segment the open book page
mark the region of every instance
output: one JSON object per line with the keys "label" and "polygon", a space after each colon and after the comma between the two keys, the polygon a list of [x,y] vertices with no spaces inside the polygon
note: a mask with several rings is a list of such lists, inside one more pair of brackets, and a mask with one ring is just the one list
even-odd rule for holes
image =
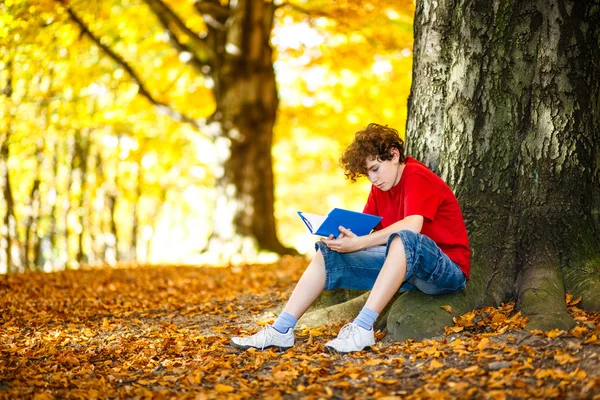
{"label": "open book page", "polygon": [[313,233],[317,232],[320,227],[325,220],[326,220],[327,216],[318,215],[304,212],[302,212],[298,214],[300,214],[311,230],[312,234]]}

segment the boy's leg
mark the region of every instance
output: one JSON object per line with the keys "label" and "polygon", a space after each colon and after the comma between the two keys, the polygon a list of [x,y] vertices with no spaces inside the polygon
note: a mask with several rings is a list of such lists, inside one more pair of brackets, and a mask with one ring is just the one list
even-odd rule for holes
{"label": "boy's leg", "polygon": [[325,269],[324,260],[321,252],[318,250],[315,256],[301,277],[281,314],[277,318],[273,325],[276,330],[282,333],[287,332],[290,328],[294,328],[298,320],[313,303],[324,289],[325,283]]}
{"label": "boy's leg", "polygon": [[388,254],[371,292],[366,302],[365,307],[379,314],[397,292],[403,282],[406,275],[406,256],[403,243],[400,237],[396,236],[390,244]]}
{"label": "boy's leg", "polygon": [[294,336],[293,329],[297,321],[312,304],[324,289],[326,276],[324,260],[320,251],[317,251],[315,256],[307,268],[298,282],[283,311],[276,320],[274,324],[266,327],[254,335],[247,337],[235,337],[231,339],[230,344],[235,347],[242,349],[246,349],[251,347],[263,349],[271,347],[276,347],[282,349],[286,349],[292,347],[294,343]]}
{"label": "boy's leg", "polygon": [[451,293],[464,289],[466,282],[466,278],[459,266],[449,259],[429,237],[410,231],[401,231],[389,238],[386,258],[376,279],[369,297],[363,309],[355,320],[343,328],[337,338],[325,345],[340,352],[358,351],[374,343],[372,324],[403,283],[410,285],[411,290],[415,288],[427,294],[434,295]]}
{"label": "boy's leg", "polygon": [[292,315],[298,320],[314,302],[324,289],[326,276],[324,260],[321,252],[318,251],[298,282],[283,311]]}
{"label": "boy's leg", "polygon": [[396,236],[389,245],[387,257],[373,287],[365,305],[355,320],[351,323],[343,327],[337,338],[327,343],[326,347],[342,352],[359,351],[371,345],[375,344],[373,324],[380,313],[391,299],[397,292],[404,280],[406,273],[406,257],[403,243],[399,236]]}

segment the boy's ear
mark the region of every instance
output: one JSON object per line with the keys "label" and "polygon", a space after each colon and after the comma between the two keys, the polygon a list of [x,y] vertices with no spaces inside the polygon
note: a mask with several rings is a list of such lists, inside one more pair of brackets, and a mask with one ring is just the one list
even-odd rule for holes
{"label": "boy's ear", "polygon": [[399,150],[395,148],[392,148],[390,151],[393,155],[392,161],[399,161]]}

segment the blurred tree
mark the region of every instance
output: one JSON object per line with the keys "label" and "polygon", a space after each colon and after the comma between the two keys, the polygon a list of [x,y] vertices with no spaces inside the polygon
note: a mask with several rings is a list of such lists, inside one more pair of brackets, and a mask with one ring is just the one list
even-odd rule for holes
{"label": "blurred tree", "polygon": [[[114,46],[107,44],[116,40],[104,40],[101,34],[94,33],[85,15],[87,7],[78,2],[62,2],[74,23],[111,58],[125,69],[138,85],[140,94],[175,117],[190,123],[214,139],[219,166],[215,169],[216,195],[211,236],[206,250],[229,257],[235,253],[250,254],[256,247],[282,254],[295,253],[293,249],[283,246],[277,237],[275,226],[273,165],[271,151],[273,144],[273,131],[279,99],[276,87],[270,39],[276,8],[287,8],[305,18],[325,18],[336,22],[346,35],[351,35],[352,27],[359,25],[360,17],[372,14],[370,31],[366,36],[370,42],[378,42],[390,47],[397,44],[393,35],[377,34],[375,14],[381,17],[385,12],[408,13],[412,12],[412,2],[395,3],[380,1],[366,2],[362,5],[352,2],[333,5],[321,2],[309,3],[310,9],[287,3],[276,6],[274,2],[254,1],[221,2],[214,0],[187,2],[144,0],[168,35],[168,41],[178,53],[178,56],[204,77],[207,87],[211,89],[215,105],[214,111],[207,118],[191,118],[158,96],[155,89],[146,84],[126,53],[118,54]],[[352,40],[346,43],[348,48],[355,45]]]}
{"label": "blurred tree", "polygon": [[[184,20],[165,2],[158,0],[145,0],[168,35],[170,43],[210,84],[215,103],[215,111],[201,123],[178,112],[171,113],[193,124],[214,138],[220,168],[214,173],[216,181],[216,197],[211,236],[206,250],[222,255],[225,260],[235,253],[250,254],[257,247],[283,254],[296,252],[280,244],[276,236],[274,210],[272,160],[271,153],[273,130],[278,102],[272,59],[272,50],[269,43],[275,6],[272,2],[242,0],[224,5],[215,0],[204,0],[194,3],[195,10],[205,22],[205,31],[196,32],[189,28]],[[152,89],[147,87],[126,60],[94,34],[81,17],[74,10],[76,4],[63,2],[71,18],[85,34],[126,70],[139,86],[139,92],[157,106],[174,108],[155,98]]]}

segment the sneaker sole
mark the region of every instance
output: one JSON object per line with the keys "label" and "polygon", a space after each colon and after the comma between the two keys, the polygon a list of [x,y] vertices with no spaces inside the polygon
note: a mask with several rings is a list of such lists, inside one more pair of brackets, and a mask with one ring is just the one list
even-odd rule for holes
{"label": "sneaker sole", "polygon": [[253,346],[246,346],[237,344],[231,340],[230,341],[230,345],[235,348],[242,350],[247,350],[251,348],[254,348],[258,350],[267,350],[272,348],[282,352],[290,349],[293,347],[286,347],[276,346],[272,345],[261,348]]}
{"label": "sneaker sole", "polygon": [[371,347],[375,345],[369,345],[360,350],[356,350],[348,352],[343,352],[339,351],[334,348],[329,346],[325,346],[325,348],[329,353],[333,355],[340,354],[342,355],[351,353],[366,352],[372,352],[376,351]]}

